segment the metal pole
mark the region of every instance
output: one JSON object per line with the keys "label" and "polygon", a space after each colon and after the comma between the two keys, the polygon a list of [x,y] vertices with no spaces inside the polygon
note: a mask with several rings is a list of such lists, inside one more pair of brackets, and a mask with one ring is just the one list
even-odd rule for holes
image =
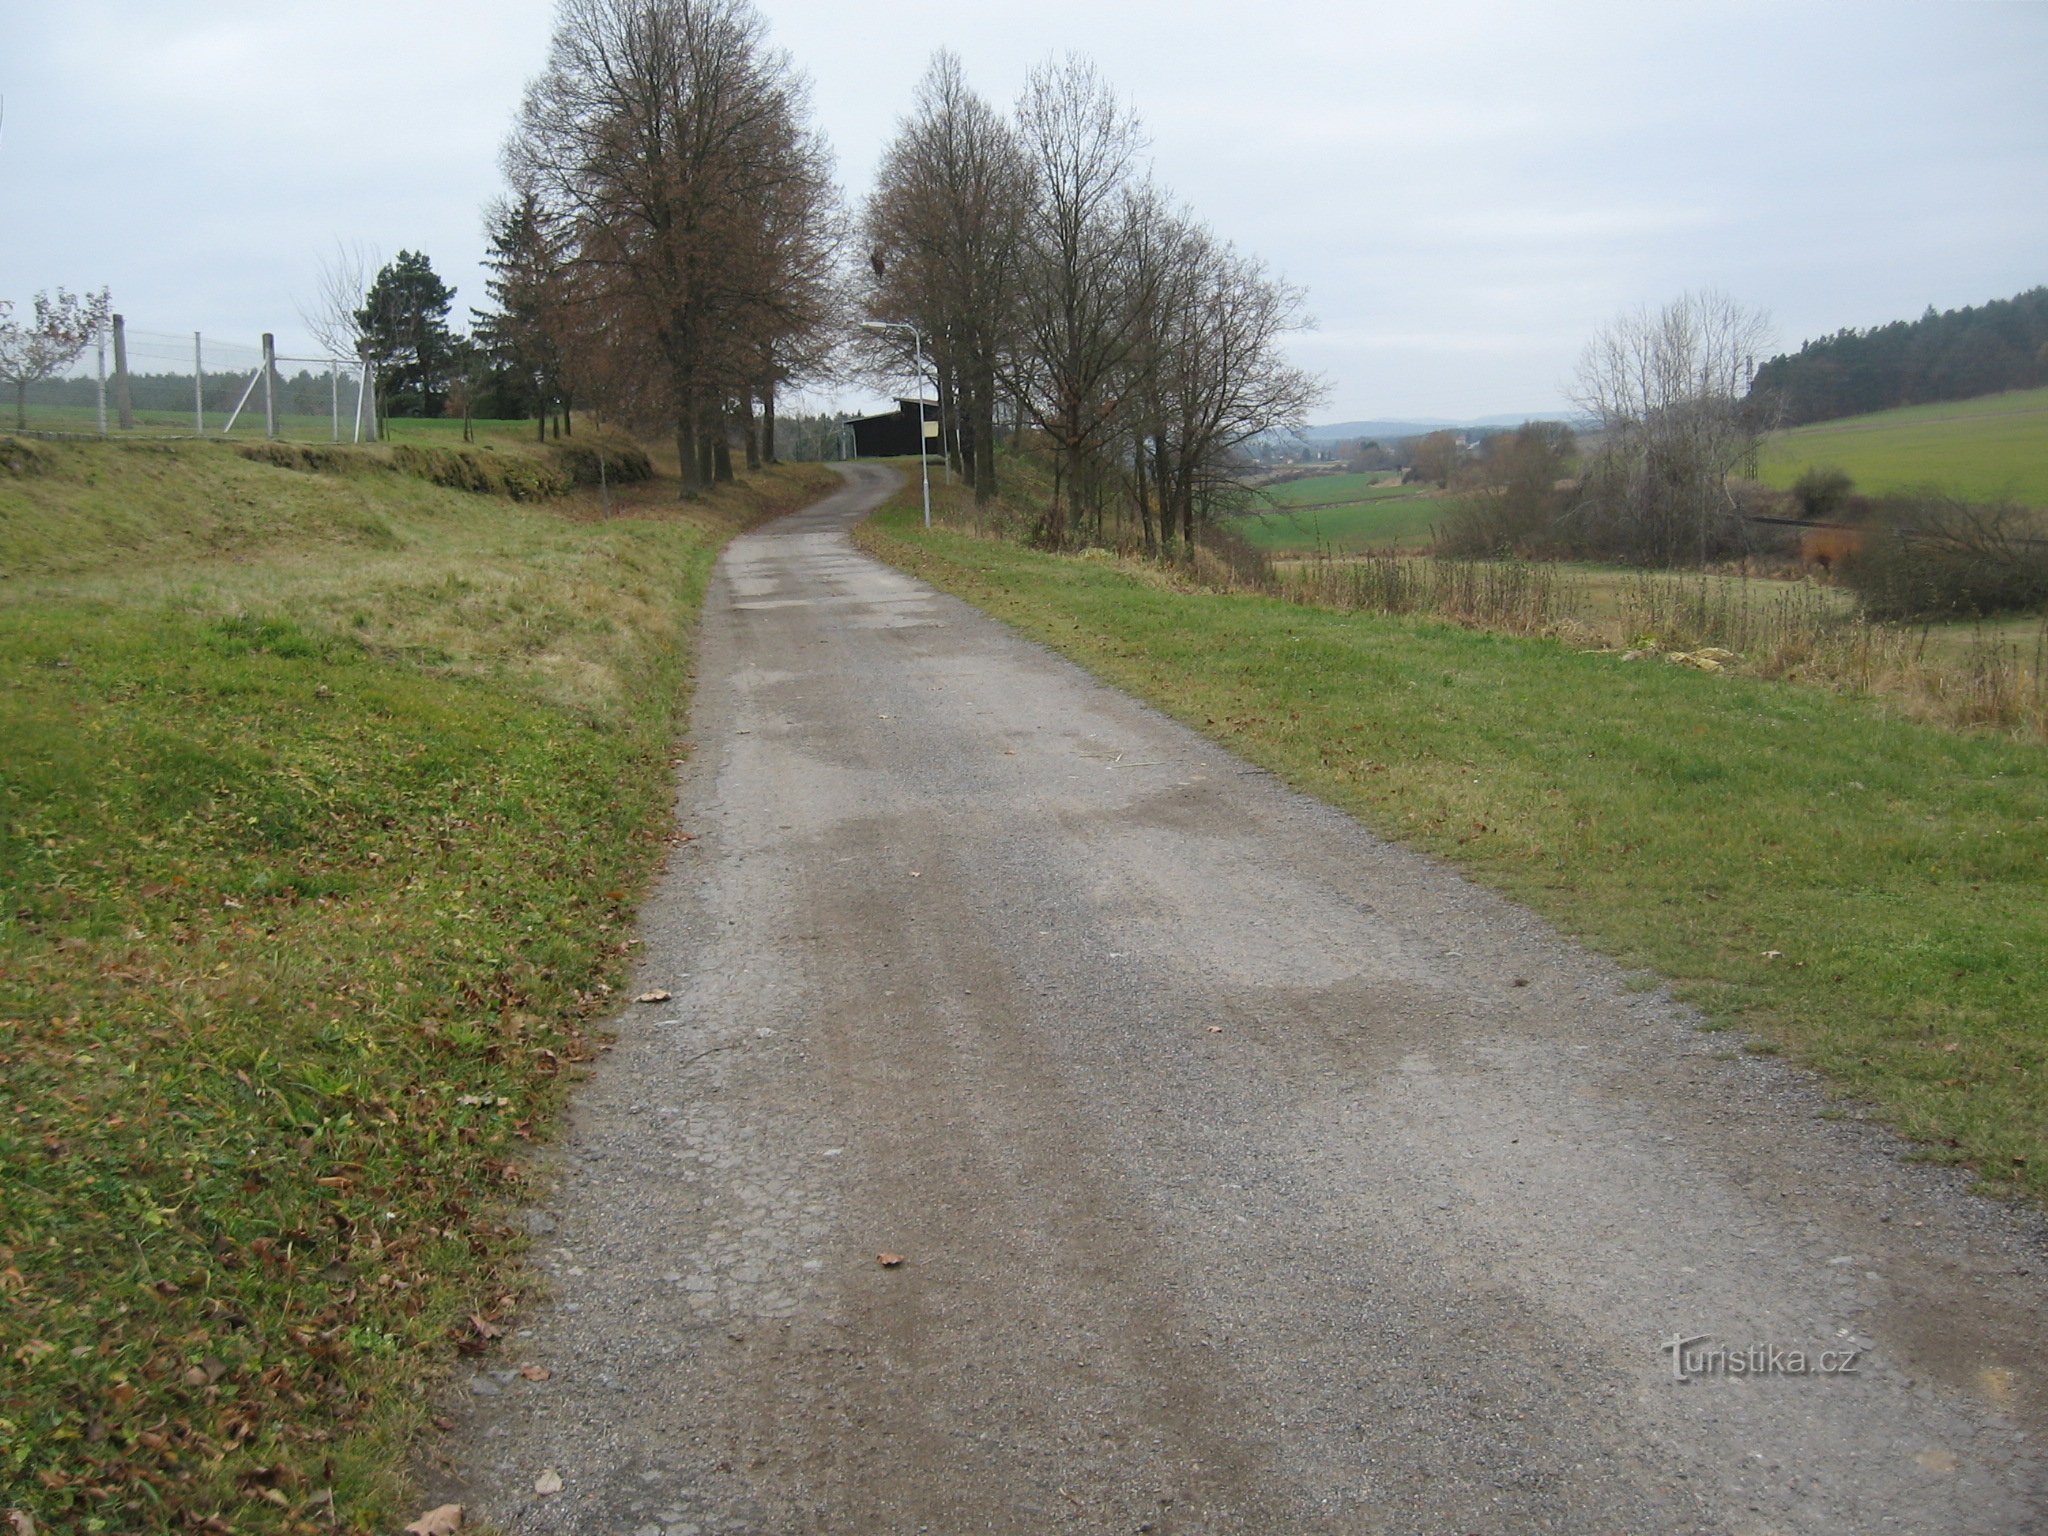
{"label": "metal pole", "polygon": [[330,357],[330,374],[332,421],[332,441],[338,444],[341,440],[338,383],[338,359]]}
{"label": "metal pole", "polygon": [[203,357],[200,331],[194,331],[195,388],[195,431],[199,436],[204,436],[203,373]]}
{"label": "metal pole", "polygon": [[924,528],[929,531],[931,524],[931,508],[928,463],[929,459],[928,446],[929,439],[925,432],[924,406],[922,396],[924,364],[921,343],[921,333],[915,326],[911,326],[918,369],[919,399],[919,431]]}

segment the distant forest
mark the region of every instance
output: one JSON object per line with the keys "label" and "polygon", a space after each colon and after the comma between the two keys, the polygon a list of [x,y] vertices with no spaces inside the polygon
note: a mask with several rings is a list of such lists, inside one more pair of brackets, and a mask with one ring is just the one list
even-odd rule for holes
{"label": "distant forest", "polygon": [[1805,342],[1796,354],[1773,357],[1757,371],[1754,390],[1775,392],[1782,402],[1784,424],[1794,426],[1913,404],[1964,399],[2007,390],[2048,385],[2048,287],[2037,287],[2010,299],[1938,313],[1931,306],[1918,321],[1900,321],[1867,330],[1843,330],[1828,338]]}

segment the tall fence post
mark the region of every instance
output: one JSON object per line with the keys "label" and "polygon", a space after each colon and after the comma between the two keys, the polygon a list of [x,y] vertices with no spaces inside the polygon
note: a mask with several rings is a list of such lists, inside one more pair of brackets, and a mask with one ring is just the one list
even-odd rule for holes
{"label": "tall fence post", "polygon": [[276,364],[274,334],[265,332],[262,337],[263,370],[266,437],[274,440],[277,436],[276,385]]}
{"label": "tall fence post", "polygon": [[107,327],[104,318],[95,330],[97,367],[96,390],[96,409],[98,435],[103,438],[107,435],[106,385],[107,381]]}
{"label": "tall fence post", "polygon": [[193,334],[194,349],[195,381],[194,403],[195,407],[195,432],[200,436],[204,437],[203,360],[201,333],[196,330]]}
{"label": "tall fence post", "polygon": [[339,404],[339,360],[330,356],[330,377],[332,421],[332,441],[338,445],[341,441],[341,422]]}
{"label": "tall fence post", "polygon": [[115,397],[118,423],[122,431],[133,431],[134,419],[128,367],[124,317],[116,313],[111,318],[113,336]]}

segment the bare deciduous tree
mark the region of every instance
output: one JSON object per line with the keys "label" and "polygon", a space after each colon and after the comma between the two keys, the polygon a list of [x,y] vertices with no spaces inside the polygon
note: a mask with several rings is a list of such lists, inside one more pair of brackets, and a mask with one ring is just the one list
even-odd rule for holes
{"label": "bare deciduous tree", "polygon": [[673,427],[687,496],[730,467],[726,422],[736,403],[747,399],[776,342],[805,329],[821,256],[834,235],[832,190],[823,142],[806,126],[807,92],[785,53],[767,46],[764,22],[747,0],[561,0],[547,69],[530,85],[505,156],[513,185],[532,192],[564,229],[575,298],[574,346],[585,385],[663,412]]}
{"label": "bare deciduous tree", "polygon": [[1193,548],[1196,526],[1226,501],[1246,494],[1237,473],[1239,449],[1264,431],[1299,424],[1322,385],[1286,361],[1280,339],[1304,324],[1301,295],[1178,209],[1140,174],[1144,141],[1137,124],[1093,66],[1075,57],[1033,71],[1011,127],[969,89],[956,57],[936,54],[863,212],[871,269],[863,296],[872,314],[911,319],[925,336],[944,422],[957,422],[972,464],[978,501],[995,494],[995,400],[1007,390],[1053,451],[1053,494],[1034,531],[1046,543],[1105,537],[1105,514],[1134,507],[1144,546]]}
{"label": "bare deciduous tree", "polygon": [[1149,187],[1128,197],[1126,207],[1129,296],[1138,340],[1122,401],[1133,439],[1132,468],[1143,536],[1149,548],[1155,540],[1149,505],[1157,501],[1160,541],[1193,552],[1196,525],[1221,501],[1242,495],[1236,452],[1250,439],[1275,428],[1298,427],[1324,392],[1321,381],[1289,364],[1281,348],[1282,337],[1307,325],[1300,291],[1275,279],[1258,259],[1240,254],[1185,214],[1173,213]]}
{"label": "bare deciduous tree", "polygon": [[1772,420],[1767,404],[1749,390],[1755,367],[1771,342],[1768,318],[1718,291],[1686,293],[1654,313],[1644,307],[1622,315],[1596,336],[1580,359],[1572,399],[1598,421],[1603,440],[1585,480],[1585,495],[1577,514],[1584,534],[1631,558],[1664,563],[1706,559],[1740,531],[1728,478],[1752,459]]}
{"label": "bare deciduous tree", "polygon": [[1037,188],[1022,244],[1021,331],[1029,359],[1018,380],[1026,407],[1055,447],[1055,492],[1041,534],[1062,543],[1087,509],[1100,506],[1110,445],[1121,431],[1113,385],[1139,340],[1138,312],[1130,301],[1128,264],[1131,229],[1124,200],[1145,142],[1137,122],[1089,62],[1071,55],[1064,63],[1043,65],[1030,75],[1017,114],[1020,134]]}
{"label": "bare deciduous tree", "polygon": [[366,302],[373,272],[382,264],[377,255],[358,244],[337,243],[331,256],[321,259],[316,278],[316,292],[309,303],[299,308],[299,317],[318,345],[334,358],[361,357],[365,331],[358,317]]}
{"label": "bare deciduous tree", "polygon": [[913,111],[884,155],[876,189],[866,206],[862,225],[873,275],[865,296],[871,313],[911,319],[929,338],[943,387],[942,418],[952,421],[980,503],[996,494],[995,415],[999,380],[1016,344],[1019,246],[1033,204],[1031,171],[1013,129],[966,82],[959,58],[943,49],[932,58]]}

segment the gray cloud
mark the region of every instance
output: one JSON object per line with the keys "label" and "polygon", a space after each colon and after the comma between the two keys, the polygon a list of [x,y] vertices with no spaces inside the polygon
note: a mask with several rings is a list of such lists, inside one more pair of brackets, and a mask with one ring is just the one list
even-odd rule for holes
{"label": "gray cloud", "polygon": [[[1585,335],[1620,309],[1712,284],[1774,314],[1783,341],[2008,294],[2048,279],[2048,7],[2037,4],[1309,5],[1043,3],[1025,6],[897,0],[883,7],[767,0],[773,35],[815,79],[818,114],[857,198],[933,46],[955,47],[985,94],[1008,102],[1033,61],[1070,48],[1093,56],[1144,117],[1157,173],[1221,231],[1305,287],[1323,329],[1299,340],[1297,356],[1331,376],[1333,416],[1468,415],[1553,408]],[[553,6],[546,1],[218,0],[203,10],[130,0],[0,1],[0,90],[8,99],[0,166],[0,297],[26,298],[36,287],[110,284],[134,326],[251,340],[266,327],[303,346],[296,314],[335,240],[427,251],[467,304],[480,300],[481,205],[498,190],[496,151],[525,80],[542,65]]]}

